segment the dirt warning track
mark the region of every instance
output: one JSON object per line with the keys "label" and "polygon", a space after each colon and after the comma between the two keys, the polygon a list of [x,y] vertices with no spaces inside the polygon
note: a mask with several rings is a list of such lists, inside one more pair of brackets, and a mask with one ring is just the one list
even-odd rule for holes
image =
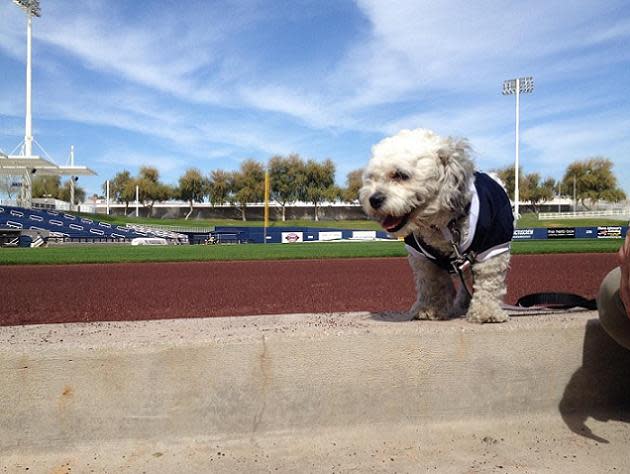
{"label": "dirt warning track", "polygon": [[[411,273],[406,258],[271,261],[117,264],[96,265],[0,266],[0,325],[203,317],[298,313],[319,313],[353,311],[403,311],[409,308],[415,297]],[[616,265],[616,254],[561,254],[555,255],[513,256],[508,281],[507,303],[514,303],[521,295],[542,291],[567,291],[594,298],[602,278]]]}

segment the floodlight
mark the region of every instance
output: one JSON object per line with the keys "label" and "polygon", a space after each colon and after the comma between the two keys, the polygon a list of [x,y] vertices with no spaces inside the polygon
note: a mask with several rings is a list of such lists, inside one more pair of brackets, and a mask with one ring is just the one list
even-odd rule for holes
{"label": "floodlight", "polygon": [[507,80],[503,82],[503,89],[502,94],[505,95],[511,95],[514,91],[516,87],[516,81],[517,80],[513,79],[511,80]]}
{"label": "floodlight", "polygon": [[519,97],[521,93],[532,93],[534,89],[534,81],[532,75],[520,78],[505,80],[502,87],[502,95],[516,95],[516,114],[515,167],[514,205],[514,209],[515,219],[520,218],[519,211],[519,155]]}
{"label": "floodlight", "polygon": [[504,80],[503,85],[502,95],[511,95],[515,93],[518,85],[519,93],[529,93],[533,92],[534,88],[534,81],[532,76],[528,76],[517,79]]}
{"label": "floodlight", "polygon": [[13,2],[27,12],[34,16],[39,17],[41,16],[41,11],[40,7],[39,0],[13,0]]}

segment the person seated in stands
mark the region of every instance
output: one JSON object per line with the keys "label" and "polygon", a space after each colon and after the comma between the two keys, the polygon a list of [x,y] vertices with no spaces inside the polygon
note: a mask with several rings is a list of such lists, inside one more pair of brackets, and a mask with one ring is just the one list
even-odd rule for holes
{"label": "person seated in stands", "polygon": [[610,272],[604,279],[601,285],[597,299],[600,321],[603,327],[610,336],[618,343],[626,348],[630,349],[630,231],[626,236],[625,242],[619,250],[618,254],[619,266]]}

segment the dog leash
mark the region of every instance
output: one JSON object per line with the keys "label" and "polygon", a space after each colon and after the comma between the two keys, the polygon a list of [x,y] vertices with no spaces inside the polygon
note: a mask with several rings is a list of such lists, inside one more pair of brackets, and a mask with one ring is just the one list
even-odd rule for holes
{"label": "dog leash", "polygon": [[431,225],[436,231],[440,231],[452,249],[451,253],[447,255],[440,250],[429,244],[420,236],[413,234],[405,239],[405,243],[426,256],[434,264],[446,271],[452,275],[457,275],[463,287],[470,298],[472,298],[474,281],[472,270],[472,266],[477,256],[474,251],[461,252],[459,248],[459,242],[462,236],[456,227],[457,217],[448,222],[446,229],[442,230],[438,226]]}
{"label": "dog leash", "polygon": [[[463,287],[470,298],[472,298],[474,289],[474,276],[472,272],[472,265],[475,261],[476,255],[474,251],[470,251],[462,253],[459,248],[459,244],[461,241],[461,235],[458,229],[455,227],[456,219],[452,219],[447,226],[451,235],[450,244],[456,257],[448,259],[452,269],[450,273],[458,275]],[[468,281],[471,283],[469,288]],[[469,274],[469,278],[465,277]]]}
{"label": "dog leash", "polygon": [[[426,248],[432,256],[432,262],[452,274],[457,275],[464,289],[470,298],[472,298],[474,289],[474,276],[472,272],[472,266],[477,256],[474,251],[461,252],[458,244],[461,239],[461,234],[455,226],[457,219],[452,219],[447,226],[450,235],[447,239],[452,249],[452,256],[448,256],[426,242],[420,237],[413,235],[419,248]],[[575,308],[581,308],[587,310],[597,310],[597,303],[595,299],[589,299],[572,293],[552,292],[542,292],[525,295],[518,299],[515,305],[506,305],[513,311],[523,311],[541,309],[550,312]]]}
{"label": "dog leash", "polygon": [[533,307],[552,309],[559,309],[582,308],[589,310],[597,310],[597,303],[596,299],[588,299],[576,294],[559,292],[541,292],[522,296],[517,301],[515,306],[523,308],[535,308]]}

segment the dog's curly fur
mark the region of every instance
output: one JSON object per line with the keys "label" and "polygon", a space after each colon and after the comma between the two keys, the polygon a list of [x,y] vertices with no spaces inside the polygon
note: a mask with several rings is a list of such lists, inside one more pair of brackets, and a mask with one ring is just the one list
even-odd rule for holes
{"label": "dog's curly fur", "polygon": [[[405,130],[376,144],[372,150],[372,157],[365,170],[359,196],[364,210],[394,236],[403,237],[413,234],[421,236],[422,240],[445,255],[452,254],[451,244],[441,231],[455,219],[455,227],[464,241],[469,232],[466,210],[472,198],[471,183],[474,178],[474,164],[470,156],[470,148],[466,140],[441,137],[430,130],[418,129],[413,131]],[[469,322],[504,322],[509,318],[500,306],[506,291],[506,276],[509,264],[509,251],[485,261],[473,263],[474,292],[471,300],[462,285],[455,284],[450,274],[422,256],[410,254],[409,260],[414,276],[418,299],[410,310],[414,319],[445,319],[465,314]]]}

